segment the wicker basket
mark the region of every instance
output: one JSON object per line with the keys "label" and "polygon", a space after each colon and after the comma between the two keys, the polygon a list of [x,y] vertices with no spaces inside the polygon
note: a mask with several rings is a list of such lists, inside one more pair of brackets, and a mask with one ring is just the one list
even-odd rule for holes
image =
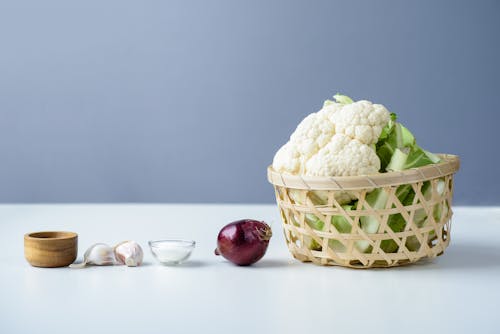
{"label": "wicker basket", "polygon": [[[450,241],[451,206],[453,190],[453,174],[459,170],[459,157],[452,155],[439,155],[442,159],[441,163],[408,170],[401,172],[392,172],[367,176],[343,177],[312,177],[282,174],[268,167],[268,181],[274,185],[277,201],[284,225],[285,238],[291,254],[298,260],[323,265],[337,265],[356,268],[387,267],[396,266],[412,263],[424,258],[433,258],[443,253]],[[366,200],[367,194],[378,188],[388,197],[386,203],[379,209],[370,207]],[[411,190],[412,198],[403,205],[396,194],[401,189]],[[347,208],[339,203],[346,194],[357,201],[354,207]],[[374,233],[367,233],[360,227],[368,219],[376,224]],[[344,223],[344,230],[334,224],[340,217]],[[322,225],[312,224],[310,219],[314,219]],[[398,228],[391,224],[395,221],[399,221]],[[324,201],[318,203],[318,193]],[[350,231],[345,232],[346,223]]]}

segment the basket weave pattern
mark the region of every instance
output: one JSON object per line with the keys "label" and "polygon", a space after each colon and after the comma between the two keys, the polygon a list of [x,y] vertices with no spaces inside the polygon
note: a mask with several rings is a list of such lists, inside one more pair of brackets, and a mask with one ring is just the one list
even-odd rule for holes
{"label": "basket weave pattern", "polygon": [[[402,265],[415,262],[423,258],[433,258],[443,253],[450,241],[450,232],[452,212],[451,208],[453,191],[453,175],[459,168],[459,158],[452,155],[441,155],[442,163],[413,169],[408,171],[387,173],[370,176],[342,177],[304,177],[281,174],[268,169],[268,179],[274,185],[277,201],[283,222],[286,241],[291,254],[298,260],[323,265],[338,265],[357,268],[386,267]],[[366,201],[366,195],[377,188],[381,188],[388,195],[384,208],[373,209]],[[395,193],[401,185],[410,185],[415,194],[411,202],[403,205]],[[366,233],[361,227],[361,217],[377,220],[378,230],[374,233]],[[340,194],[347,192],[358,201],[353,208],[345,209],[338,200]],[[332,217],[343,217],[350,226],[350,233],[340,233],[332,222]],[[395,214],[404,224],[402,230],[394,231],[388,223]],[[325,225],[318,230],[307,221],[312,214]],[[319,205],[312,200],[318,190],[328,199]],[[416,217],[425,217],[420,220]]]}

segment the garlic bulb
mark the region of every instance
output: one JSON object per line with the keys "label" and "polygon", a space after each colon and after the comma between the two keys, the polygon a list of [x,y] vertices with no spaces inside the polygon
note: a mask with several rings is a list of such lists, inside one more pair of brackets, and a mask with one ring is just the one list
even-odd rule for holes
{"label": "garlic bulb", "polygon": [[118,263],[127,265],[128,266],[137,266],[141,265],[143,258],[143,251],[140,245],[134,241],[125,241],[120,243],[114,247],[114,251],[115,257]]}
{"label": "garlic bulb", "polygon": [[105,244],[101,243],[98,243],[93,245],[85,252],[83,262],[76,264],[71,264],[70,267],[73,268],[82,268],[89,264],[98,265],[114,265],[116,262],[113,248]]}

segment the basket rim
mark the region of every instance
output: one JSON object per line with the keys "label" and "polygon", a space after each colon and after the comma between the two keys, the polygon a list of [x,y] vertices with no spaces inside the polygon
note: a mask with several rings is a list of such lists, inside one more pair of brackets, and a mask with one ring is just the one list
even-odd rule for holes
{"label": "basket rim", "polygon": [[397,186],[403,184],[426,181],[456,173],[459,169],[460,165],[460,160],[457,155],[447,154],[436,154],[443,160],[439,163],[410,169],[399,172],[390,172],[367,175],[330,177],[318,176],[305,176],[280,173],[274,170],[271,165],[267,169],[267,173],[268,181],[275,186],[279,186],[296,189],[317,190],[348,190],[367,189],[391,186]]}

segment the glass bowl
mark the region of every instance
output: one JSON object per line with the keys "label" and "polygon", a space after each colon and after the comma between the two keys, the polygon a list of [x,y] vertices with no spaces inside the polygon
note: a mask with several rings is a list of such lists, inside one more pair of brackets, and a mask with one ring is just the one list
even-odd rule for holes
{"label": "glass bowl", "polygon": [[148,243],[151,251],[153,255],[161,264],[168,265],[177,265],[182,263],[186,261],[190,256],[192,252],[195,247],[195,241],[189,240],[181,240],[168,239],[164,240],[149,241]]}

